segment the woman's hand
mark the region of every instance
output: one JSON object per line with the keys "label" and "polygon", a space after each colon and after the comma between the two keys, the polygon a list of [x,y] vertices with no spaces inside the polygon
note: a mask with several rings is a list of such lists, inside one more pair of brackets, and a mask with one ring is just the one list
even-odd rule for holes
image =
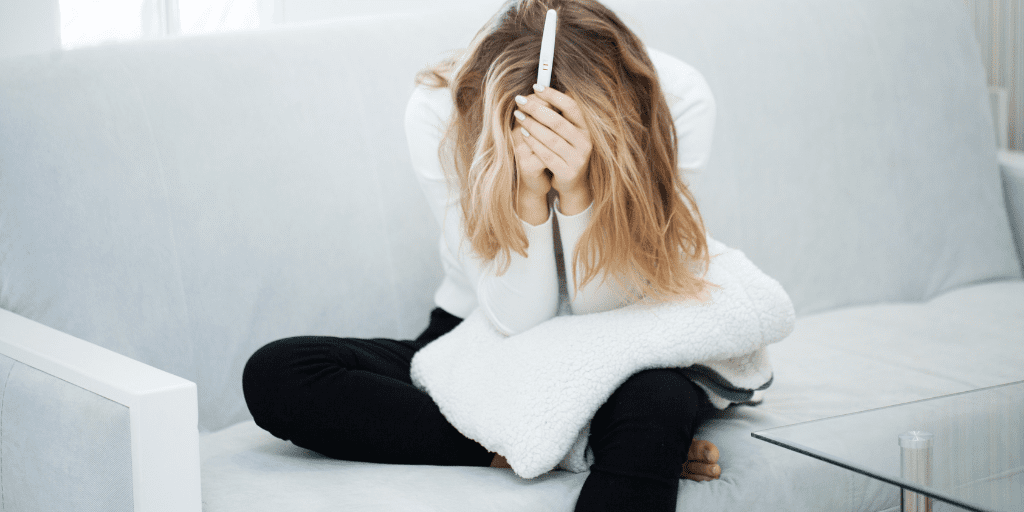
{"label": "woman's hand", "polygon": [[560,208],[563,214],[572,215],[583,211],[592,202],[588,178],[590,153],[592,149],[591,138],[577,103],[570,97],[552,88],[535,85],[536,94],[515,97],[519,108],[515,112],[516,121],[513,136],[517,161],[528,167],[521,167],[524,178],[537,176],[538,165],[542,175],[544,167],[551,171],[550,186],[559,192]]}
{"label": "woman's hand", "polygon": [[533,225],[543,224],[547,219],[548,214],[547,195],[552,186],[551,177],[545,170],[546,165],[532,150],[526,141],[517,116],[512,135],[517,172],[520,186],[517,199],[517,213],[520,218]]}

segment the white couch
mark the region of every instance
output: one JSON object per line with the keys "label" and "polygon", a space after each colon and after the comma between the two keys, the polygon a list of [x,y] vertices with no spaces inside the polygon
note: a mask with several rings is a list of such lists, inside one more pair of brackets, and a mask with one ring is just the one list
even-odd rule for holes
{"label": "white couch", "polygon": [[[527,481],[501,469],[380,465],[331,460],[276,439],[252,424],[241,395],[240,376],[247,357],[263,343],[298,334],[410,338],[424,328],[440,276],[435,226],[411,170],[403,133],[403,114],[415,71],[445,51],[465,45],[490,13],[488,9],[468,3],[464,8],[410,10],[265,31],[114,45],[0,61],[0,380],[0,489],[5,503],[36,510],[432,510],[571,510],[586,474],[555,472]],[[744,253],[788,290],[799,313],[795,333],[770,349],[776,376],[763,404],[718,412],[697,433],[721,447],[723,478],[710,483],[680,482],[679,510],[791,510],[881,511],[899,506],[896,488],[750,438],[751,431],[1024,379],[1024,282],[1021,278],[1024,224],[1024,158],[1006,153],[999,164],[978,46],[961,0],[705,0],[637,1],[609,1],[648,44],[678,57],[702,71],[717,98],[718,118],[713,152],[706,170],[690,179],[712,236]]]}

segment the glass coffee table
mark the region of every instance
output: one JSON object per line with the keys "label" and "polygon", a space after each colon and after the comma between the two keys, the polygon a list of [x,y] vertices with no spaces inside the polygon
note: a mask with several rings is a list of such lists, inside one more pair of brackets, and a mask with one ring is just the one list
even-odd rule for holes
{"label": "glass coffee table", "polygon": [[901,488],[901,506],[903,511],[922,512],[948,510],[966,510],[982,512],[1024,512],[1024,381],[1012,383],[766,430],[752,433],[753,437],[891,484]]}

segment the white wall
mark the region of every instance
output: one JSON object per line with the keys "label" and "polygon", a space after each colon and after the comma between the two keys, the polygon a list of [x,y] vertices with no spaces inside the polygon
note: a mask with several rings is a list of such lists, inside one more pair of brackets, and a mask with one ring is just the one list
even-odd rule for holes
{"label": "white wall", "polygon": [[58,0],[1,0],[0,5],[0,58],[24,54],[50,51],[60,48],[60,21]]}

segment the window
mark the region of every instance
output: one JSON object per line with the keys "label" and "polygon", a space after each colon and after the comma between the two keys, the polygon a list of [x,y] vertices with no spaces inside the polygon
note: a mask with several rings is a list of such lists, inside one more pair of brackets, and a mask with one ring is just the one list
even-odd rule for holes
{"label": "window", "polygon": [[253,0],[177,0],[178,4],[180,31],[184,34],[194,34],[232,30],[257,28],[260,24],[257,2]]}
{"label": "window", "polygon": [[66,49],[109,42],[183,34],[197,34],[230,30],[258,28],[260,24],[259,0],[59,0],[61,21],[61,46]]}

